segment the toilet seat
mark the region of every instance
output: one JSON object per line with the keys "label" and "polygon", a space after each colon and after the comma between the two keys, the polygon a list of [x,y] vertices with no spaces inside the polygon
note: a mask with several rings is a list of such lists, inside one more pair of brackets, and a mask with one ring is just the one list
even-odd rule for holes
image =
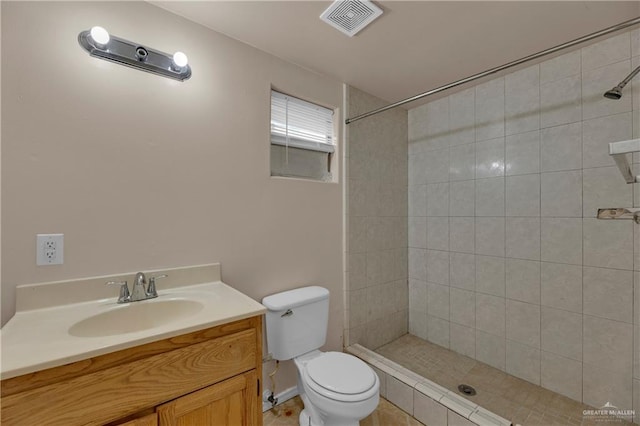
{"label": "toilet seat", "polygon": [[370,367],[361,360],[351,355],[338,352],[326,352],[306,363],[304,370],[305,381],[309,388],[324,397],[341,402],[354,402],[366,400],[378,392],[378,377]]}

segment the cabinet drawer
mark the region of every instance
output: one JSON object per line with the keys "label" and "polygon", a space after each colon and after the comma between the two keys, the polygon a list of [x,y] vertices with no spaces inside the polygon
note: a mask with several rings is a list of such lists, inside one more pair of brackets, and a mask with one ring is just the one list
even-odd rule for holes
{"label": "cabinet drawer", "polygon": [[2,398],[2,425],[40,425],[103,424],[165,402],[252,369],[256,366],[258,337],[255,328],[239,332],[89,374],[16,394]]}

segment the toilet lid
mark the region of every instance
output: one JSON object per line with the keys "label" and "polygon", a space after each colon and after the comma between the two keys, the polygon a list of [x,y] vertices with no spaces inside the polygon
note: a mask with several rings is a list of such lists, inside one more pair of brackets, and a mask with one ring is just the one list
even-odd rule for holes
{"label": "toilet lid", "polygon": [[375,383],[375,378],[373,370],[362,361],[354,356],[338,352],[328,352],[310,361],[306,366],[306,370],[310,378],[319,386],[337,393],[346,394],[358,394],[368,391]]}

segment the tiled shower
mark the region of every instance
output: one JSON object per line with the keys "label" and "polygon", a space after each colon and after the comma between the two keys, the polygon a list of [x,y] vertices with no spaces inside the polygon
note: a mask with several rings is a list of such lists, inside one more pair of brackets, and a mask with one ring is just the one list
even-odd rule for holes
{"label": "tiled shower", "polygon": [[[600,407],[608,402],[620,408],[640,410],[640,226],[628,221],[605,221],[594,218],[599,207],[640,207],[640,185],[626,185],[608,152],[608,143],[640,137],[640,77],[630,84],[618,102],[601,96],[640,64],[640,30],[636,29],[457,92],[407,111],[395,110],[349,125],[347,163],[348,189],[348,288],[347,342],[374,349],[405,333],[402,322],[408,315],[407,332],[589,405]],[[385,104],[355,89],[349,90],[349,117]],[[640,170],[640,157],[636,155],[634,161]]]}

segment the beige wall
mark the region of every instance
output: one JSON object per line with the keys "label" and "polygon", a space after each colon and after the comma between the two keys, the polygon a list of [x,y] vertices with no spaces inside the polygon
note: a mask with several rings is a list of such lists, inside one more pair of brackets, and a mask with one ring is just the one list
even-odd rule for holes
{"label": "beige wall", "polygon": [[[258,300],[271,293],[309,284],[327,286],[332,292],[328,348],[339,349],[342,343],[342,192],[340,184],[271,178],[269,170],[269,101],[271,86],[328,106],[341,107],[342,84],[295,66],[143,2],[2,2],[2,121],[2,208],[2,323],[14,314],[14,290],[20,284],[221,261],[224,281]],[[182,50],[188,54],[194,77],[182,83],[92,58],[77,43],[77,33],[94,25],[102,25],[113,34],[167,52]],[[35,263],[35,235],[39,233],[65,233],[65,265],[37,267]]]}

